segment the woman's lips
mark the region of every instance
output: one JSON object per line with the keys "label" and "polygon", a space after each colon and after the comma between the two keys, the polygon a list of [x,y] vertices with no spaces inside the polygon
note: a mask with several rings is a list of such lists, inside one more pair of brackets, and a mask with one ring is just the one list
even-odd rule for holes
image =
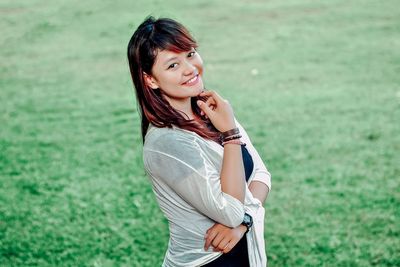
{"label": "woman's lips", "polygon": [[198,74],[186,82],[183,83],[183,85],[188,86],[192,86],[196,84],[197,84],[197,83],[199,80],[199,74]]}

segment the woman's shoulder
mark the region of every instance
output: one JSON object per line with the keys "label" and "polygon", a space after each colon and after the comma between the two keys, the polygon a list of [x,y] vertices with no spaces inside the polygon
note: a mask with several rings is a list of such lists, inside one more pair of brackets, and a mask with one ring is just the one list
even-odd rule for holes
{"label": "woman's shoulder", "polygon": [[165,147],[172,147],[176,145],[192,144],[193,145],[197,135],[193,132],[179,128],[173,125],[172,128],[166,127],[157,127],[153,125],[150,125],[145,137],[144,148]]}
{"label": "woman's shoulder", "polygon": [[146,136],[143,151],[143,156],[148,168],[157,167],[158,163],[161,158],[168,158],[171,165],[172,164],[178,163],[190,166],[199,166],[199,164],[203,164],[200,155],[207,152],[210,148],[207,144],[203,145],[204,141],[198,135],[193,132],[179,128],[160,128],[154,127],[149,130]]}

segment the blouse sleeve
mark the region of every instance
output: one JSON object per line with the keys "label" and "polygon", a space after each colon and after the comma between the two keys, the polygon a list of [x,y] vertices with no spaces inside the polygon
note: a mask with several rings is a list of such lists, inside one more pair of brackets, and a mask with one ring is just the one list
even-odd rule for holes
{"label": "blouse sleeve", "polygon": [[244,215],[244,206],[240,201],[228,194],[222,192],[220,181],[220,173],[211,162],[208,154],[200,146],[194,136],[193,137],[176,134],[163,134],[151,142],[157,145],[149,146],[145,146],[143,150],[145,168],[149,175],[156,179],[162,180],[166,184],[185,201],[195,208],[201,213],[215,221],[230,227],[236,227],[242,223]]}
{"label": "blouse sleeve", "polygon": [[269,171],[268,171],[259,154],[251,142],[249,137],[247,133],[240,123],[235,119],[237,125],[242,135],[242,139],[246,144],[246,146],[252,156],[254,164],[254,170],[255,174],[251,181],[258,181],[262,182],[268,186],[270,192],[271,188],[271,175]]}

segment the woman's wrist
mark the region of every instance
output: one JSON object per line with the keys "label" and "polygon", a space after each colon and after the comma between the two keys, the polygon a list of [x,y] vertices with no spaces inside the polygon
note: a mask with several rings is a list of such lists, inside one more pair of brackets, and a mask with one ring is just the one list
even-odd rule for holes
{"label": "woman's wrist", "polygon": [[236,128],[237,127],[234,121],[231,121],[233,122],[227,124],[223,129],[219,129],[221,132],[222,133],[229,131]]}
{"label": "woman's wrist", "polygon": [[240,145],[244,145],[246,144],[241,141],[240,142],[240,138],[236,138],[238,139],[234,139],[222,142],[222,146],[228,145],[229,144]]}
{"label": "woman's wrist", "polygon": [[234,135],[240,134],[239,128],[235,127],[234,127],[230,129],[221,133],[221,136],[224,138]]}
{"label": "woman's wrist", "polygon": [[235,127],[233,128],[223,132],[221,132],[220,136],[220,140],[223,146],[226,144],[242,144],[239,139],[242,137],[242,136],[238,127]]}
{"label": "woman's wrist", "polygon": [[239,230],[244,234],[242,235],[246,234],[247,230],[247,227],[244,225],[242,224],[238,226]]}

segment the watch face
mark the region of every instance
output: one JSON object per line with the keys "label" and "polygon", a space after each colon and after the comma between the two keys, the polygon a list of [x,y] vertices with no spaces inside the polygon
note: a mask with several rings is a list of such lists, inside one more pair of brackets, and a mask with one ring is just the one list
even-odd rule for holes
{"label": "watch face", "polygon": [[244,217],[244,219],[243,223],[250,227],[252,226],[253,220],[252,222],[252,217],[248,214],[246,213]]}

